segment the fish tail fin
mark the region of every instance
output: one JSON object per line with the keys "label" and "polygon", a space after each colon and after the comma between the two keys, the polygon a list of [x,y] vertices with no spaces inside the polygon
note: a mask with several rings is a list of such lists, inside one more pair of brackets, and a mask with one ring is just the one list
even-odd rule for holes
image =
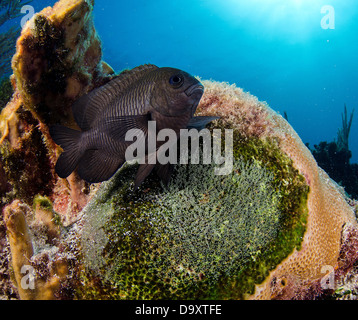
{"label": "fish tail fin", "polygon": [[81,139],[82,137],[82,132],[58,125],[50,127],[50,132],[51,136],[55,143],[59,145],[63,148],[63,152],[60,156],[57,162],[56,167],[56,172],[60,178],[67,178],[76,168],[80,160],[83,155]]}

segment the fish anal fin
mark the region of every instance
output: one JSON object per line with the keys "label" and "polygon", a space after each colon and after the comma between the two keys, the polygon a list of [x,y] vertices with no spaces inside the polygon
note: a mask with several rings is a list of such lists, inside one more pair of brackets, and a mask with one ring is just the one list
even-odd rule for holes
{"label": "fish anal fin", "polygon": [[102,150],[87,150],[81,159],[78,168],[78,173],[81,178],[86,181],[90,183],[97,183],[109,180],[124,163],[125,161],[109,155],[109,154]]}
{"label": "fish anal fin", "polygon": [[165,185],[168,185],[171,179],[171,176],[173,172],[174,167],[175,166],[169,163],[165,165],[158,164],[156,165],[155,170],[157,174],[161,180]]}
{"label": "fish anal fin", "polygon": [[143,164],[139,166],[135,180],[135,187],[133,188],[137,189],[150,174],[152,172],[156,165],[154,164]]}

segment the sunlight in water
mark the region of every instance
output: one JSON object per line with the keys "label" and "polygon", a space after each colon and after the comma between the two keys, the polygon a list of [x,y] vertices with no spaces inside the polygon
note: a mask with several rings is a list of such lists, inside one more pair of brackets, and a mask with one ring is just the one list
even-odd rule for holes
{"label": "sunlight in water", "polygon": [[320,31],[320,23],[322,18],[321,9],[325,4],[326,0],[252,0],[248,1],[234,0],[219,1],[217,0],[208,0],[215,7],[216,13],[233,26],[242,27],[263,37],[270,38],[284,38],[293,41],[305,41],[314,33]]}

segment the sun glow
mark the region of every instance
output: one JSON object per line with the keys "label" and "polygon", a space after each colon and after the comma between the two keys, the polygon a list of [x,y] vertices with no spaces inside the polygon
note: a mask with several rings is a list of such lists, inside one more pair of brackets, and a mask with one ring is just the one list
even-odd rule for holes
{"label": "sun glow", "polygon": [[233,26],[244,27],[248,30],[258,33],[264,37],[283,38],[299,41],[305,40],[314,32],[320,30],[321,12],[321,7],[325,4],[325,0],[254,0],[247,1],[239,0],[228,0],[224,1],[210,0],[215,5],[217,12],[222,18]]}

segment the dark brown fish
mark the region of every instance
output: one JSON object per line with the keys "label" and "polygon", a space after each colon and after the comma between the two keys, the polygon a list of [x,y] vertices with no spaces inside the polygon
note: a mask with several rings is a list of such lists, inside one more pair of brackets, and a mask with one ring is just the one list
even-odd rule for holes
{"label": "dark brown fish", "polygon": [[[133,142],[125,141],[126,133],[132,129],[141,129],[147,136],[148,130],[148,121],[156,121],[157,131],[168,128],[174,130],[178,137],[180,130],[189,127],[202,127],[214,119],[209,117],[193,117],[204,91],[202,84],[196,79],[184,71],[171,68],[159,68],[153,65],[145,65],[122,73],[105,85],[82,97],[73,105],[72,109],[75,120],[82,131],[78,131],[58,125],[49,128],[53,140],[64,149],[56,165],[56,171],[60,178],[66,178],[77,168],[80,177],[90,183],[97,183],[110,179],[119,168],[126,162],[125,155],[127,149]],[[168,182],[171,174],[171,164],[164,165],[142,164],[138,171],[135,184],[139,186],[155,167],[158,174],[163,181]]]}

